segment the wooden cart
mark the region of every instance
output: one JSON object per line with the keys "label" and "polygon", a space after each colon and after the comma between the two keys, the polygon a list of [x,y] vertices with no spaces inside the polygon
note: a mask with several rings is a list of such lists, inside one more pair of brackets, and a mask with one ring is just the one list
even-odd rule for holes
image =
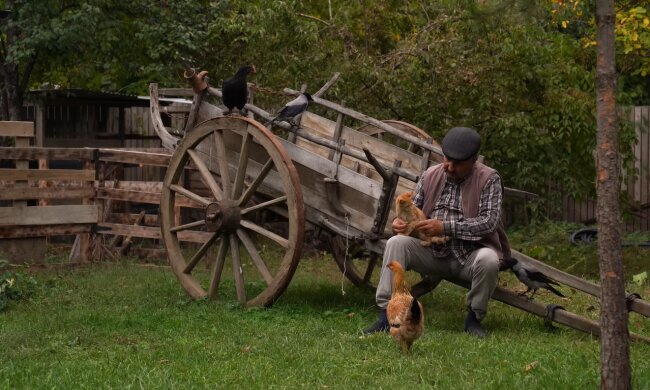
{"label": "wooden cart", "polygon": [[[232,265],[238,301],[245,306],[270,305],[280,296],[290,282],[299,261],[306,234],[331,243],[334,259],[345,274],[354,284],[372,286],[376,283],[385,240],[389,235],[387,228],[395,194],[414,189],[419,174],[430,165],[440,162],[442,157],[440,146],[422,130],[405,122],[378,120],[319,97],[337,79],[337,75],[313,95],[314,101],[302,117],[299,127],[292,127],[286,122],[275,123],[273,130],[264,126],[274,115],[253,104],[247,104],[248,116],[224,115],[218,106],[221,92],[190,72],[188,78],[195,89],[160,89],[153,83],[150,88],[152,121],[164,147],[174,151],[163,185],[160,214],[162,235],[172,268],[184,288],[193,297],[216,297],[227,257]],[[196,251],[187,250],[180,245],[179,236],[190,230],[205,232],[206,242]],[[332,113],[333,120],[312,112],[311,107]],[[192,98],[192,103],[179,101],[166,105],[171,97]],[[215,259],[207,275],[199,264]],[[163,120],[177,119],[173,126],[165,126]],[[181,210],[190,201],[193,212]],[[297,95],[298,91],[284,90],[288,96]],[[345,122],[355,122],[359,126],[347,127]],[[215,256],[205,255],[214,249]]]}
{"label": "wooden cart", "polygon": [[[188,68],[186,75],[193,89],[159,89],[155,83],[150,86],[151,118],[164,147],[174,151],[163,184],[160,208],[161,232],[173,272],[190,296],[215,298],[221,288],[224,268],[231,267],[237,299],[245,307],[271,305],[284,291],[294,275],[306,235],[326,240],[341,271],[356,285],[374,287],[378,279],[382,253],[387,239],[395,194],[413,190],[420,174],[428,167],[442,161],[440,146],[421,129],[400,121],[381,121],[320,97],[337,79],[337,74],[313,95],[314,101],[295,128],[285,122],[275,123],[272,130],[265,125],[275,116],[252,103],[246,104],[247,116],[233,115],[225,116],[219,107],[221,93]],[[544,305],[526,300],[498,286],[493,298],[541,317],[593,334],[601,330],[596,322],[574,314],[557,305]],[[513,250],[513,256],[522,262],[533,264],[564,284],[591,295],[599,295],[598,286],[558,270]],[[629,309],[647,317],[650,313],[650,304],[631,295]],[[197,251],[181,246],[182,235],[204,236],[203,243]],[[505,188],[505,195],[534,196],[511,188]],[[286,96],[297,96],[299,91],[284,89]],[[650,342],[648,337],[632,334],[632,338]],[[465,282],[450,281],[465,287]],[[427,287],[435,288],[438,280]]]}

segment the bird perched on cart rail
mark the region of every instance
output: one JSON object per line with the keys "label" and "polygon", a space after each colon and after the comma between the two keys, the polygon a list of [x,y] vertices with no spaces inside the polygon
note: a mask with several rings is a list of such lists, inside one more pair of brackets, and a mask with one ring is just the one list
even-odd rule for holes
{"label": "bird perched on cart rail", "polygon": [[423,308],[421,304],[411,293],[405,279],[405,273],[401,264],[393,259],[387,266],[393,273],[393,287],[391,299],[389,301],[386,310],[387,319],[390,326],[390,333],[401,349],[405,353],[409,352],[413,342],[423,334],[424,328],[424,317]]}
{"label": "bird perched on cart rail", "polygon": [[248,101],[249,97],[248,93],[247,76],[256,73],[256,69],[254,65],[247,65],[239,68],[235,75],[223,81],[222,86],[222,101],[228,110],[226,115],[230,115],[235,107],[238,109],[240,114],[244,115],[244,107]]}
{"label": "bird perched on cart rail", "polygon": [[309,102],[313,101],[312,97],[309,93],[301,93],[298,97],[291,101],[286,104],[271,121],[266,124],[273,126],[273,123],[281,121],[285,121],[289,123],[292,127],[297,127],[296,123],[299,118],[306,110],[308,108]]}
{"label": "bird perched on cart rail", "polygon": [[528,298],[528,300],[532,300],[534,295],[539,288],[544,288],[561,297],[565,297],[562,293],[551,285],[560,285],[540,271],[530,265],[527,265],[513,258],[504,260],[504,269],[509,269],[513,272],[517,279],[527,286],[528,289],[519,295],[525,295],[532,290],[532,294]]}

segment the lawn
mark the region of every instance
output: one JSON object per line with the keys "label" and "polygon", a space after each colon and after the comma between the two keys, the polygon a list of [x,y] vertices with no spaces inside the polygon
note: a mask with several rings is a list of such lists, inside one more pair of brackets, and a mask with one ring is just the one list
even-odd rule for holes
{"label": "lawn", "polygon": [[[485,325],[491,336],[481,341],[462,333],[464,289],[445,282],[423,299],[426,317],[426,332],[408,355],[402,354],[387,334],[361,337],[360,330],[376,319],[373,291],[356,288],[344,280],[330,257],[318,253],[304,259],[286,292],[272,308],[244,310],[237,305],[231,280],[227,280],[219,301],[191,301],[167,267],[146,267],[132,261],[75,268],[32,272],[18,269],[15,282],[29,287],[30,297],[12,302],[0,315],[0,388],[14,389],[153,388],[387,388],[495,389],[512,388],[540,389],[593,388],[599,387],[600,343],[595,337],[564,327],[549,332],[539,318],[493,300]],[[631,343],[634,389],[650,388],[650,344]],[[597,301],[564,287],[569,298],[558,302],[553,295],[540,294],[539,302],[554,302],[597,320]],[[640,334],[650,336],[650,320],[632,313],[629,327]],[[516,289],[522,288],[509,274],[501,274],[500,284]],[[650,289],[646,283],[636,288],[647,298]]]}

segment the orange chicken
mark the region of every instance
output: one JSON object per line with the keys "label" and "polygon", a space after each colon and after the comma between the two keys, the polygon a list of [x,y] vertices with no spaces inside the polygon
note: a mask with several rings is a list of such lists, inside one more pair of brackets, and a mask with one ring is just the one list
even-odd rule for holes
{"label": "orange chicken", "polygon": [[424,314],[422,305],[411,294],[405,279],[405,273],[401,264],[393,260],[387,266],[393,273],[393,286],[392,295],[387,307],[387,317],[390,328],[391,335],[401,348],[402,352],[408,353],[414,341],[421,336],[424,330]]}

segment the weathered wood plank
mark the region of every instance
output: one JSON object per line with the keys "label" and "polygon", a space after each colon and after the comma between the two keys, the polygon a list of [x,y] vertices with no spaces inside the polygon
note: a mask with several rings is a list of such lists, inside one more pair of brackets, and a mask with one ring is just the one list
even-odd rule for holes
{"label": "weathered wood plank", "polygon": [[193,97],[194,93],[194,91],[190,88],[161,88],[158,90],[160,96],[170,96],[189,97]]}
{"label": "weathered wood plank", "polygon": [[[598,285],[559,270],[547,264],[535,259],[515,250],[512,250],[512,256],[523,263],[532,265],[537,269],[558,282],[581,291],[588,294],[596,297],[600,297],[601,291],[601,287]],[[630,309],[647,317],[650,316],[650,303],[642,300],[634,300],[630,305]]]}
{"label": "weathered wood plank", "polygon": [[56,205],[54,206],[13,207],[8,207],[0,208],[0,225],[15,225],[19,226],[34,225],[43,225],[96,223],[98,220],[98,207],[95,205]]}
{"label": "weathered wood plank", "polygon": [[168,166],[171,154],[167,153],[158,153],[139,151],[101,148],[99,151],[99,160],[107,162],[113,162],[148,165],[153,166]]}
{"label": "weathered wood plank", "polygon": [[93,225],[91,224],[64,224],[62,225],[34,226],[0,226],[0,238],[4,239],[9,238],[20,238],[41,237],[65,235],[74,235],[91,232]]}
{"label": "weathered wood plank", "polygon": [[34,137],[34,123],[30,121],[0,121],[0,136],[9,137]]}
{"label": "weathered wood plank", "polygon": [[0,180],[54,180],[87,181],[95,181],[95,170],[83,170],[61,169],[47,169],[43,170],[27,169],[20,169],[0,168]]}
{"label": "weathered wood plank", "polygon": [[20,200],[41,199],[45,200],[52,199],[68,199],[91,198],[95,197],[95,190],[92,188],[74,188],[63,191],[59,188],[45,187],[47,188],[31,187],[24,187],[22,188],[4,188],[0,193],[0,200]]}
{"label": "weathered wood plank", "polygon": [[[129,236],[154,239],[161,239],[160,227],[137,226],[124,224],[103,223],[99,223],[98,226],[100,228],[97,233],[102,234]],[[214,233],[186,230],[177,233],[177,236],[180,241],[200,243],[206,242]]]}
{"label": "weathered wood plank", "polygon": [[[547,306],[538,303],[517,295],[511,291],[497,286],[491,298],[541,317],[547,317]],[[559,308],[554,311],[552,320],[558,323],[596,336],[600,336],[601,332],[599,323],[571,312]],[[650,338],[630,332],[630,338],[635,341],[641,341],[646,343],[650,343]],[[469,283],[464,281],[450,279],[449,281],[462,287],[469,288]]]}
{"label": "weathered wood plank", "polygon": [[[399,160],[403,162],[401,167],[411,172],[414,176],[418,176],[421,172],[421,156],[379,139],[344,126],[342,130],[340,138],[345,140],[345,146],[355,148],[361,151],[364,147],[370,150],[378,160],[388,167],[392,166],[394,160]],[[316,134],[323,138],[330,139],[333,137],[336,126],[335,122],[312,113],[306,112],[303,116],[301,126],[308,130],[308,132]]]}
{"label": "weathered wood plank", "polygon": [[[111,199],[115,200],[140,203],[153,204],[159,205],[161,194],[158,192],[149,192],[129,190],[108,188],[101,188],[97,190],[97,199]],[[203,208],[204,206],[196,203],[181,195],[176,195],[176,205],[178,206],[190,208]]]}
{"label": "weathered wood plank", "polygon": [[[115,223],[122,224],[128,224],[137,218],[139,214],[129,213],[110,213],[105,220],[105,222]],[[159,216],[155,214],[145,214],[142,225],[147,226],[159,226]]]}
{"label": "weathered wood plank", "polygon": [[27,147],[21,148],[15,147],[0,147],[0,159],[25,159],[29,160],[46,159],[50,160],[54,159],[59,160],[69,160],[92,159],[96,149],[88,148],[57,148]]}
{"label": "weathered wood plank", "polygon": [[139,191],[160,193],[163,189],[162,182],[154,181],[118,181],[112,182],[106,182],[103,188],[112,188],[126,190]]}
{"label": "weathered wood plank", "polygon": [[[315,103],[344,114],[361,122],[370,124],[406,141],[427,150],[429,150],[442,156],[442,152],[441,148],[432,144],[427,144],[427,142],[409,134],[406,134],[390,125],[373,118],[366,115],[321,98],[313,96],[314,103]],[[300,92],[285,87],[284,92],[296,97]]]}

